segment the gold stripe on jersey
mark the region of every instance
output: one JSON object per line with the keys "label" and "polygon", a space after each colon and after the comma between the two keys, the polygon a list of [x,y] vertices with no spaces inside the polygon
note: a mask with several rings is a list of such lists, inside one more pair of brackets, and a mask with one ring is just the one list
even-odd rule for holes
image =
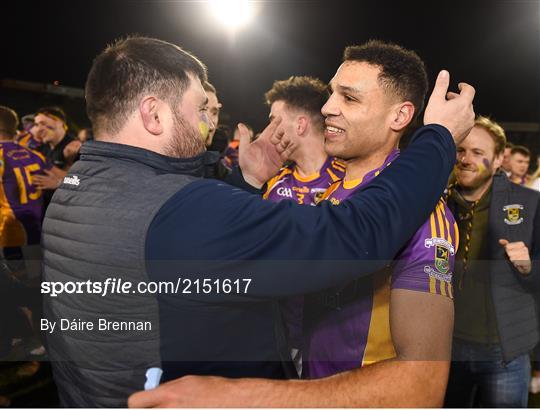
{"label": "gold stripe on jersey", "polygon": [[332,182],[335,182],[340,180],[342,178],[340,178],[331,171],[330,168],[325,169],[330,176],[332,180]]}
{"label": "gold stripe on jersey", "polygon": [[443,296],[447,296],[447,294],[446,287],[447,283],[446,281],[438,280],[439,281],[441,294]]}
{"label": "gold stripe on jersey", "polygon": [[436,237],[437,235],[435,220],[435,216],[433,212],[432,212],[430,216],[430,221],[431,237]]}
{"label": "gold stripe on jersey", "polygon": [[436,285],[436,279],[432,276],[430,276],[429,279],[429,292],[433,294],[437,294]]}
{"label": "gold stripe on jersey", "polygon": [[436,212],[438,224],[440,231],[440,235],[438,235],[438,237],[443,239],[448,240],[448,239],[445,234],[444,229],[444,225],[443,220],[440,209],[439,203],[436,208]]}
{"label": "gold stripe on jersey", "polygon": [[[22,246],[26,244],[26,233],[24,227],[16,217],[6,196],[3,184],[0,182],[0,247],[11,247]],[[0,180],[2,180],[4,175],[5,169],[4,152],[3,148],[0,148]]]}
{"label": "gold stripe on jersey", "polygon": [[331,166],[334,168],[339,171],[344,172],[346,171],[346,164],[343,162],[336,159],[334,159],[333,161],[332,159]]}
{"label": "gold stripe on jersey", "polygon": [[457,223],[458,222],[454,222],[454,236],[456,244],[455,245],[455,253],[456,255],[459,247],[459,229]]}
{"label": "gold stripe on jersey", "polygon": [[373,284],[374,288],[371,315],[367,341],[362,360],[362,366],[369,365],[384,360],[390,359],[396,356],[396,353],[392,341],[390,329],[390,316],[389,307],[391,288],[391,278],[388,272],[381,272],[373,276]]}
{"label": "gold stripe on jersey", "polygon": [[292,171],[287,167],[285,167],[274,177],[267,182],[267,187],[266,191],[263,195],[263,199],[268,199],[269,196],[272,190],[278,181],[286,175],[291,173]]}
{"label": "gold stripe on jersey", "polygon": [[338,180],[328,187],[324,193],[321,198],[321,202],[323,200],[327,200],[339,187],[340,186],[342,181],[340,180]]}
{"label": "gold stripe on jersey", "polygon": [[443,216],[443,218],[445,222],[446,231],[448,236],[448,242],[452,245],[454,245],[453,236],[451,232],[450,226],[449,219],[446,214],[446,210],[444,202],[441,199],[440,203],[441,205],[441,209]]}

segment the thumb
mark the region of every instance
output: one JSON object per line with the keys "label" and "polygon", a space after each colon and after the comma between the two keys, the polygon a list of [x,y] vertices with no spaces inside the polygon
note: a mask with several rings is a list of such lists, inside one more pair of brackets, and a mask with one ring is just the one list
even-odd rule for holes
{"label": "thumb", "polygon": [[450,75],[448,71],[442,69],[438,75],[432,93],[430,97],[430,101],[433,99],[445,100],[449,86],[450,80]]}
{"label": "thumb", "polygon": [[241,152],[250,144],[251,140],[250,134],[248,129],[243,123],[239,123],[237,127],[239,132],[240,137],[239,148],[239,152]]}
{"label": "thumb", "polygon": [[504,247],[509,244],[509,241],[505,239],[499,239],[499,244],[503,246]]}

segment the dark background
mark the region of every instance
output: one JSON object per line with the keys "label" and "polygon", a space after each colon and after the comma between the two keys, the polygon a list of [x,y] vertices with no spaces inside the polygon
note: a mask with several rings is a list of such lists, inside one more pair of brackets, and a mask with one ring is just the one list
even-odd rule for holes
{"label": "dark background", "polygon": [[[431,82],[442,67],[450,71],[454,89],[458,81],[466,81],[477,87],[475,110],[503,122],[540,122],[540,0],[495,0],[487,2],[433,1],[256,1],[259,11],[253,22],[232,39],[210,13],[207,1],[128,0],[58,1],[1,1],[0,5],[1,54],[0,79],[15,79],[83,88],[93,57],[115,38],[134,33],[156,37],[179,44],[199,57],[208,65],[210,78],[224,105],[224,119],[232,125],[243,120],[258,129],[266,124],[267,110],[263,103],[263,93],[271,87],[273,81],[295,75],[310,74],[328,82],[338,66],[344,47],[374,38],[392,41],[416,50],[426,62]],[[63,103],[77,126],[86,125],[82,100],[17,92],[3,86],[0,90],[0,104],[13,104],[20,112],[35,110],[37,102]]]}

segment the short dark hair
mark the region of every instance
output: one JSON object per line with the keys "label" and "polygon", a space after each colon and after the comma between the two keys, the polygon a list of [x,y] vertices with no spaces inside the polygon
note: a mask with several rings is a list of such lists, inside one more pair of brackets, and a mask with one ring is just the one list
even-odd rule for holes
{"label": "short dark hair", "polygon": [[317,119],[317,125],[322,129],[324,125],[324,117],[322,116],[321,109],[328,99],[328,90],[326,85],[320,80],[316,78],[307,76],[292,76],[285,80],[275,81],[271,89],[265,93],[266,104],[270,106],[277,101],[283,101],[288,107],[302,110],[308,113],[313,117]]}
{"label": "short dark hair", "polygon": [[123,127],[130,114],[136,109],[138,102],[137,97],[146,92],[156,93],[159,97],[171,103],[177,103],[191,83],[188,74],[196,76],[203,82],[207,80],[206,67],[198,59],[178,46],[158,39],[132,36],[124,39],[117,40],[114,44],[110,45],[95,58],[87,79],[85,90],[87,113],[96,133],[103,131],[110,133],[116,133]]}
{"label": "short dark hair", "polygon": [[19,119],[17,113],[12,109],[8,107],[4,106],[0,106],[0,133],[8,135],[14,137],[17,132],[17,128],[19,124]]}
{"label": "short dark hair", "polygon": [[411,101],[415,108],[415,117],[419,115],[424,106],[424,102],[428,87],[428,80],[425,65],[421,58],[414,51],[406,49],[398,45],[377,40],[371,40],[361,45],[354,45],[346,48],[343,55],[343,62],[364,62],[379,67],[381,71],[378,78],[381,85],[388,90],[390,90],[400,97],[407,101]]}
{"label": "short dark hair", "polygon": [[527,147],[519,145],[515,145],[511,150],[511,155],[518,153],[526,157],[530,157],[531,155],[530,151]]}
{"label": "short dark hair", "polygon": [[59,107],[53,106],[49,106],[47,107],[43,107],[37,110],[36,115],[41,114],[51,117],[52,117],[65,123],[67,122],[66,117],[66,115],[63,109]]}
{"label": "short dark hair", "polygon": [[514,146],[514,144],[510,142],[507,141],[505,145],[505,149],[510,148],[511,150]]}

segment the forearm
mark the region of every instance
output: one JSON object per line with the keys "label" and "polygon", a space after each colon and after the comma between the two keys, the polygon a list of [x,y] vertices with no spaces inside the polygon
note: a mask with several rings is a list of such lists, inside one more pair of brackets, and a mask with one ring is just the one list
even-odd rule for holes
{"label": "forearm", "polygon": [[239,396],[231,397],[230,406],[279,407],[442,407],[448,377],[449,361],[410,361],[390,360],[377,363],[373,365],[347,372],[323,379],[295,381],[269,381],[261,379],[252,379],[238,391]]}

